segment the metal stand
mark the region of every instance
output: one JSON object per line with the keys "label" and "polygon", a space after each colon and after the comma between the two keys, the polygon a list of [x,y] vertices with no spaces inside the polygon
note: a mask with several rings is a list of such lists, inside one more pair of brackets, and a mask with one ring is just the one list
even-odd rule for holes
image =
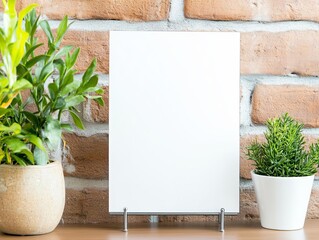
{"label": "metal stand", "polygon": [[123,225],[123,232],[127,232],[128,230],[128,215],[127,208],[124,208],[123,217],[124,218]]}
{"label": "metal stand", "polygon": [[[219,230],[220,232],[224,232],[225,225],[224,220],[225,222],[225,209],[223,208],[221,208],[220,213],[218,215]],[[128,232],[128,212],[127,208],[124,208],[123,211],[123,232]]]}
{"label": "metal stand", "polygon": [[225,224],[224,226],[225,213],[225,209],[223,208],[221,208],[220,213],[218,216],[219,227],[219,231],[222,232],[224,232],[224,228]]}

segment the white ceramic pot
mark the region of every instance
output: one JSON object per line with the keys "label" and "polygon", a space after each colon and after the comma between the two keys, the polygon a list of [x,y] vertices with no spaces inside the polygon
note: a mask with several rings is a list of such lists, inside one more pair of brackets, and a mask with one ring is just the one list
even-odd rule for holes
{"label": "white ceramic pot", "polygon": [[314,176],[298,177],[273,177],[258,175],[252,171],[251,173],[255,189],[262,227],[270,229],[281,230],[295,230],[303,228],[306,216],[310,196],[314,180]]}
{"label": "white ceramic pot", "polygon": [[47,233],[53,231],[60,222],[64,208],[65,202],[65,186],[62,166],[60,162],[54,162],[44,166],[29,166],[25,167],[6,165],[0,165],[0,231],[5,233],[19,235],[34,235]]}

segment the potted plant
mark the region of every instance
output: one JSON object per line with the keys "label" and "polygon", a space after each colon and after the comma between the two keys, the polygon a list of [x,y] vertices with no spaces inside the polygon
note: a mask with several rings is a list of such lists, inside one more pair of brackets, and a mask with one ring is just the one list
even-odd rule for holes
{"label": "potted plant", "polygon": [[[98,85],[98,75],[95,74],[96,60],[92,62],[83,75],[81,80],[76,80],[74,76],[77,72],[74,68],[80,49],[69,46],[60,47],[63,37],[70,25],[67,16],[62,20],[54,35],[46,20],[40,20],[35,11],[36,4],[31,4],[17,14],[15,7],[15,0],[3,0],[4,9],[3,22],[3,28],[0,28],[0,50],[1,54],[0,69],[0,200],[0,231],[11,234],[24,235],[41,234],[51,232],[58,224],[62,216],[65,200],[65,192],[63,170],[60,162],[49,158],[49,151],[56,149],[61,142],[63,131],[72,131],[74,125],[62,122],[62,116],[69,114],[73,120],[75,126],[84,129],[77,107],[88,98],[95,100],[102,105],[103,101],[101,97],[103,91]],[[45,44],[37,42],[36,32],[41,27],[46,36],[47,40],[46,50],[40,54],[40,47]]]}
{"label": "potted plant", "polygon": [[287,113],[280,117],[268,120],[266,124],[267,130],[264,135],[266,139],[266,143],[254,143],[249,146],[247,154],[250,160],[254,161],[255,169],[251,173],[255,189],[261,220],[261,225],[265,228],[280,230],[293,230],[303,228],[314,178],[318,166],[319,156],[319,147],[318,143],[310,145],[308,152],[305,148],[305,142],[302,133],[303,125],[291,118]]}

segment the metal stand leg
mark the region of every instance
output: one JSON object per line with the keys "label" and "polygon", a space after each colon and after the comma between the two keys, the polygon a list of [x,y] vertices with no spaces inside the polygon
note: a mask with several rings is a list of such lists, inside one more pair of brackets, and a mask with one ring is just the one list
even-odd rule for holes
{"label": "metal stand leg", "polygon": [[128,215],[127,208],[124,208],[123,216],[124,218],[123,227],[123,231],[126,232],[128,231]]}
{"label": "metal stand leg", "polygon": [[225,209],[223,208],[221,208],[220,213],[218,217],[219,225],[219,230],[220,232],[224,232],[224,225],[225,227],[224,223],[225,213]]}

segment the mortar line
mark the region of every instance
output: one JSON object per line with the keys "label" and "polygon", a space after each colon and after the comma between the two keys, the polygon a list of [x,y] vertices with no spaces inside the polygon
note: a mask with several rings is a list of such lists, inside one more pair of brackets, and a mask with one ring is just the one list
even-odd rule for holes
{"label": "mortar line", "polygon": [[[319,31],[319,23],[310,21],[292,21],[270,22],[248,21],[218,21],[212,20],[186,19],[182,19],[179,17],[174,21],[172,16],[170,19],[161,21],[135,22],[131,22],[120,20],[72,20],[73,22],[70,29],[74,30],[97,31],[123,30],[130,31],[142,30],[147,31],[172,31],[176,30],[185,31],[196,31],[200,30],[205,31],[228,31],[251,32],[261,31],[272,32],[299,31],[305,31],[310,30]],[[57,28],[60,21],[58,20],[48,20],[52,28]]]}
{"label": "mortar line", "polygon": [[65,181],[66,189],[81,190],[88,188],[93,188],[108,189],[109,183],[109,182],[110,181],[106,180],[86,179],[74,177],[65,176]]}

